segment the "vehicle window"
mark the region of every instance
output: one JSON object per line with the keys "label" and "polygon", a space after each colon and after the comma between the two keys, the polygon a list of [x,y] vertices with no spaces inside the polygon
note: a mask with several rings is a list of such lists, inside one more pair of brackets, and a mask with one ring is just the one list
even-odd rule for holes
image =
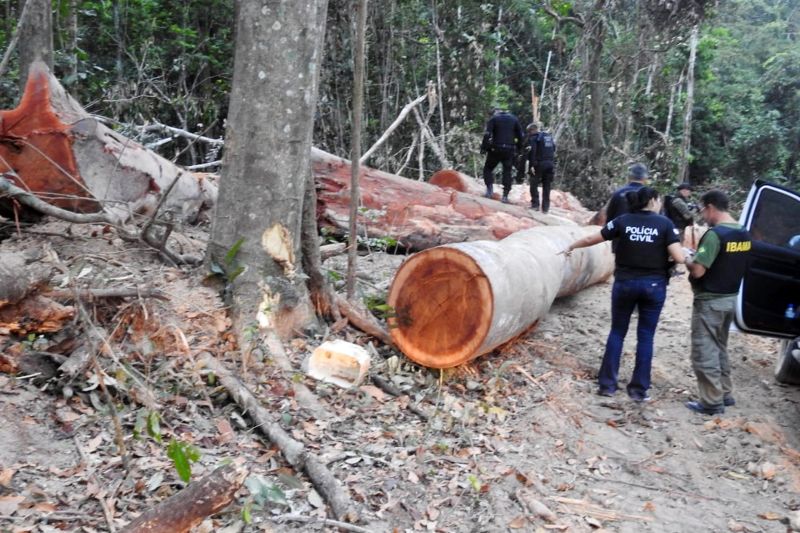
{"label": "vehicle window", "polygon": [[753,238],[770,244],[800,251],[800,208],[797,199],[786,192],[766,187],[760,191],[757,206],[750,223],[750,233]]}

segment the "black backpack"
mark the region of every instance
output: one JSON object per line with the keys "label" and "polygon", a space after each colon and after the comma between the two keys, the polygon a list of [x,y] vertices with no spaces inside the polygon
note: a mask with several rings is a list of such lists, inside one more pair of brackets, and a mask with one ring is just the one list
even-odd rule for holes
{"label": "black backpack", "polygon": [[556,146],[552,136],[547,132],[539,132],[537,140],[536,161],[542,161],[553,160],[554,158]]}

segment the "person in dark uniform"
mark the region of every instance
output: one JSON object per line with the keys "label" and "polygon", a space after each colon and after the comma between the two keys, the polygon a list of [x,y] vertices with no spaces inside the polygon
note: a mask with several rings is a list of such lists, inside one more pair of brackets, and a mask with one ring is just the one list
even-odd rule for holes
{"label": "person in dark uniform", "polygon": [[654,336],[666,295],[666,289],[669,277],[670,259],[682,264],[685,260],[676,229],[669,219],[659,214],[661,203],[657,191],[650,187],[643,186],[626,193],[625,200],[630,212],[610,220],[599,233],[587,236],[571,244],[563,253],[569,256],[574,249],[590,246],[606,240],[618,239],[618,245],[615,257],[615,279],[612,290],[611,325],[598,378],[598,395],[613,396],[618,388],[617,380],[623,344],[634,308],[638,310],[636,358],[633,374],[627,386],[627,394],[636,402],[648,401]]}
{"label": "person in dark uniform", "polygon": [[725,406],[736,405],[732,393],[731,368],[727,350],[728,335],[735,311],[736,299],[741,280],[747,267],[749,254],[752,246],[750,234],[728,214],[729,200],[726,194],[718,190],[712,190],[705,193],[700,200],[702,207],[700,214],[710,228],[703,236],[698,246],[697,253],[686,261],[694,294],[691,324],[691,360],[698,384],[699,401],[686,402],[686,407],[695,412],[706,414],[719,414],[724,412]]}
{"label": "person in dark uniform", "polygon": [[663,214],[672,220],[679,232],[682,241],[685,232],[685,228],[693,224],[694,220],[690,206],[690,200],[692,189],[691,185],[687,183],[681,183],[674,194],[666,195],[664,199]]}
{"label": "person in dark uniform", "polygon": [[603,223],[611,220],[629,211],[625,198],[626,193],[644,186],[647,180],[649,173],[647,166],[641,163],[635,163],[629,167],[629,183],[614,192],[607,203],[602,210],[605,216],[601,219]]}
{"label": "person in dark uniform", "polygon": [[537,124],[533,123],[528,126],[528,131],[532,133],[529,137],[530,149],[529,153],[531,209],[539,209],[539,202],[538,183],[542,184],[542,193],[541,208],[543,213],[549,213],[550,191],[554,176],[554,161],[556,145],[551,134],[545,131],[540,132]]}
{"label": "person in dark uniform", "polygon": [[508,196],[512,186],[512,170],[517,149],[521,149],[524,136],[521,126],[517,117],[507,111],[495,108],[492,116],[487,123],[481,147],[481,153],[486,153],[486,158],[483,170],[483,177],[486,187],[485,197],[490,198],[493,193],[493,172],[498,163],[502,163],[503,203],[509,203]]}

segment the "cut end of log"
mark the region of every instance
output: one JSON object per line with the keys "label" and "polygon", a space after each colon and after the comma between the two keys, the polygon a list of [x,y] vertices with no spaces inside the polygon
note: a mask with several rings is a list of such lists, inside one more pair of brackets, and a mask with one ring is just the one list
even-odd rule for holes
{"label": "cut end of log", "polygon": [[457,366],[475,357],[476,352],[483,342],[490,328],[494,311],[491,283],[474,259],[455,248],[441,247],[418,253],[405,262],[398,270],[389,293],[388,302],[397,315],[389,320],[391,336],[399,348],[412,360],[424,366],[434,368],[448,368]]}
{"label": "cut end of log", "polygon": [[468,185],[470,178],[458,171],[453,169],[443,169],[434,173],[429,180],[429,183],[444,188],[449,188],[461,192],[470,192]]}

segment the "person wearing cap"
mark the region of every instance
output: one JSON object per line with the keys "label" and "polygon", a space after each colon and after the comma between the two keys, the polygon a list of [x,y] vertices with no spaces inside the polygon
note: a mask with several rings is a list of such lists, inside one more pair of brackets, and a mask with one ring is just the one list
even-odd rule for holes
{"label": "person wearing cap", "polygon": [[483,177],[486,188],[485,197],[492,198],[494,178],[493,172],[498,164],[502,164],[503,203],[509,203],[508,196],[512,186],[512,170],[517,149],[521,149],[524,138],[522,127],[516,116],[499,108],[494,108],[491,117],[487,123],[481,146],[481,153],[486,153],[486,157],[483,172]]}
{"label": "person wearing cap", "polygon": [[694,219],[689,205],[692,188],[690,184],[686,183],[681,183],[677,188],[676,194],[666,195],[664,201],[664,215],[671,219],[680,234],[681,242],[683,242],[684,235],[686,227],[693,225]]}
{"label": "person wearing cap", "polygon": [[[599,224],[602,225],[606,222],[614,219],[623,214],[630,212],[626,196],[627,192],[636,191],[645,185],[649,174],[647,166],[642,163],[634,163],[629,168],[629,183],[615,191],[601,211]],[[616,251],[617,241],[616,238],[612,243],[612,251]]]}
{"label": "person wearing cap", "polygon": [[542,191],[541,208],[543,213],[549,213],[550,191],[554,176],[554,159],[556,146],[551,134],[545,131],[540,131],[537,123],[531,123],[528,127],[530,149],[528,155],[530,166],[530,181],[531,209],[538,209],[540,204],[539,199],[538,185],[541,181]]}

